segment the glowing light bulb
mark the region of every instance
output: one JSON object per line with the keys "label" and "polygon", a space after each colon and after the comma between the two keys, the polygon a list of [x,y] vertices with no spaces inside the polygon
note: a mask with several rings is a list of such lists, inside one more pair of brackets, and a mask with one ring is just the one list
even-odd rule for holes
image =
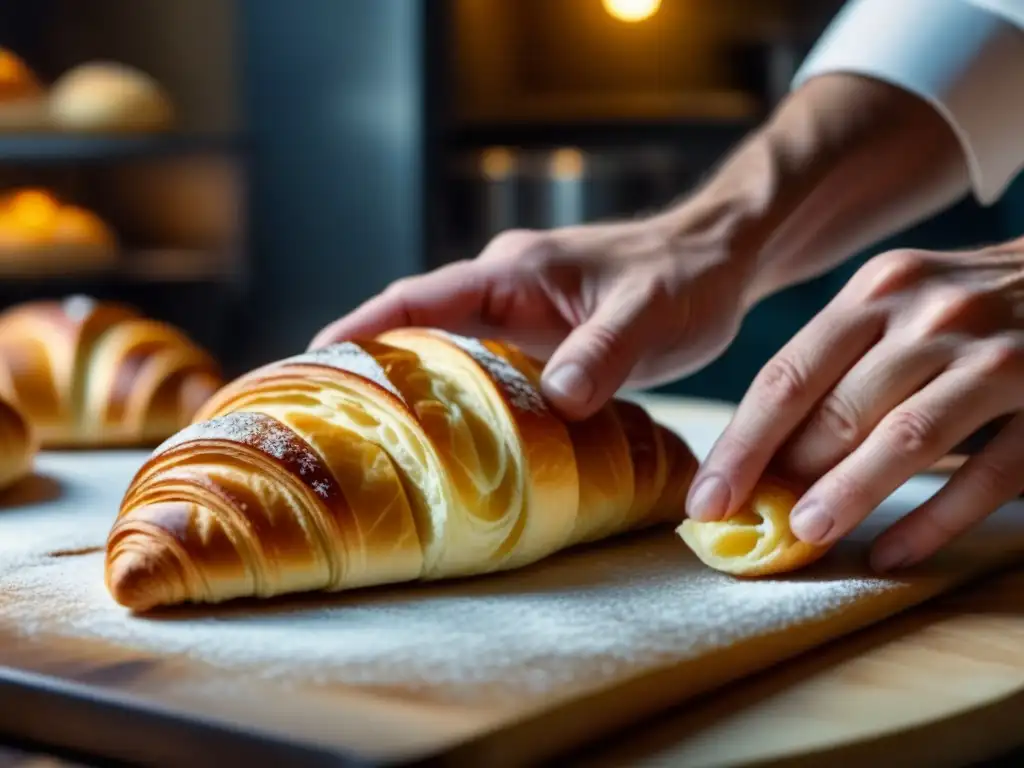
{"label": "glowing light bulb", "polygon": [[612,17],[624,22],[639,22],[650,18],[657,12],[661,5],[662,0],[601,0],[605,9]]}

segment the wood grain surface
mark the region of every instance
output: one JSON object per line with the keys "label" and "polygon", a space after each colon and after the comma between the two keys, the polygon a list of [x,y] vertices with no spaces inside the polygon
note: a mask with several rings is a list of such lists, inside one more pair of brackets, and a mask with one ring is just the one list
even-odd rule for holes
{"label": "wood grain surface", "polygon": [[[0,515],[0,556],[24,564],[0,572],[0,663],[218,724],[387,764],[421,761],[465,765],[524,765],[563,754],[715,690],[720,697],[632,743],[631,751],[603,750],[603,759],[626,764],[669,758],[682,765],[729,765],[766,757],[788,759],[877,742],[1015,692],[1013,677],[981,662],[974,648],[983,647],[1013,665],[1002,617],[975,617],[975,623],[955,623],[962,615],[948,608],[941,621],[900,632],[902,618],[893,616],[1024,555],[1024,514],[1011,505],[932,564],[865,592],[829,591],[826,586],[871,578],[863,566],[866,547],[883,526],[939,488],[940,478],[916,480],[821,563],[802,575],[757,587],[723,588],[669,533],[631,538],[558,556],[536,567],[499,577],[338,598],[347,609],[322,599],[288,601],[281,644],[295,643],[294,673],[219,662],[208,621],[197,625],[195,644],[172,652],[140,639],[143,631],[101,601],[86,608],[104,613],[101,632],[80,630],[93,624],[76,622],[74,602],[45,603],[74,597],[82,583],[62,579],[98,578],[88,543],[103,531],[134,458],[122,456],[119,470],[102,478],[102,456],[42,457],[42,468],[61,490],[35,505],[20,502]],[[406,683],[354,684],[349,670],[319,648],[312,658],[323,663],[319,678],[306,677],[302,666],[309,648],[299,641],[311,613],[320,612],[337,644],[362,620],[386,641],[408,603],[433,600],[439,616],[457,601],[508,599],[516,614],[500,619],[493,646],[466,646],[500,661],[509,624],[528,626],[552,600],[587,620],[579,629],[594,636],[623,630],[622,605],[648,600],[660,615],[675,593],[690,590],[679,612],[695,608],[696,621],[657,654],[614,660],[614,674],[605,674],[610,659],[585,652],[565,657],[541,646],[558,663],[537,666],[557,682],[536,693],[501,697],[466,682],[427,689]],[[103,717],[98,706],[90,714],[90,732],[73,734],[82,743],[107,728],[103,749],[121,759],[144,756],[151,765],[210,765],[225,759],[166,725],[124,728],[123,714]],[[647,400],[656,418],[680,430],[702,455],[729,415],[728,407]],[[865,641],[846,657],[831,645],[784,669],[780,684],[756,673],[884,620],[889,640]],[[281,618],[281,605],[222,609],[224,633],[234,624],[257,633]],[[789,627],[749,621],[750,610],[770,616],[772,595],[812,603]],[[40,720],[9,701],[0,701],[0,729],[37,728]],[[35,516],[47,526],[46,549],[14,546]],[[699,600],[725,599],[731,608],[709,624]],[[839,610],[814,609],[813,600],[840,595]],[[32,738],[68,739],[67,729],[55,727]],[[436,626],[437,636],[461,643],[451,626]],[[100,600],[100,585],[90,584],[80,599]],[[628,586],[630,603],[611,603]],[[754,608],[742,604],[747,594],[754,596]],[[379,616],[363,609],[388,606]],[[955,658],[959,672],[944,674]],[[422,643],[440,642],[425,631]],[[651,638],[635,635],[641,648]]]}
{"label": "wood grain surface", "polygon": [[955,591],[758,675],[746,679],[664,715],[630,733],[629,739],[611,739],[585,750],[573,763],[582,767],[680,765],[699,767],[749,765],[772,766],[835,766],[894,765],[916,767],[978,765],[1024,745],[1024,570],[1016,567]]}

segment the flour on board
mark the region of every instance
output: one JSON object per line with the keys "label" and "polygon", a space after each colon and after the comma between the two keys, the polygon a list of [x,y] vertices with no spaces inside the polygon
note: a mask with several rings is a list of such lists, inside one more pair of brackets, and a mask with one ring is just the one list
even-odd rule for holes
{"label": "flour on board", "polygon": [[516,701],[610,683],[656,665],[678,661],[833,614],[868,596],[899,587],[880,579],[850,579],[741,582],[694,565],[671,537],[634,541],[610,559],[606,553],[582,553],[494,579],[329,596],[320,602],[279,600],[257,609],[227,606],[192,610],[156,621],[130,616],[111,600],[102,583],[102,555],[40,560],[0,575],[0,586],[10,598],[0,606],[0,622],[22,632],[104,640],[125,647],[183,656],[278,684],[346,684],[392,691],[399,689],[440,700],[470,704]]}

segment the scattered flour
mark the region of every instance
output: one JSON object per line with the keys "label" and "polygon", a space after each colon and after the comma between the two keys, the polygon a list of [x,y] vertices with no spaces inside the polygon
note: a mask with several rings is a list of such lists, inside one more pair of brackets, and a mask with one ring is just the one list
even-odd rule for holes
{"label": "scattered flour", "polygon": [[871,595],[900,587],[884,580],[846,577],[742,583],[701,567],[673,535],[643,536],[608,549],[596,548],[556,557],[535,567],[493,577],[326,596],[173,611],[158,618],[133,617],[111,600],[103,584],[103,552],[53,558],[49,553],[103,544],[127,482],[148,453],[126,452],[104,460],[92,454],[43,456],[41,470],[63,480],[63,496],[36,506],[16,506],[0,512],[0,626],[28,640],[41,635],[99,640],[130,649],[184,656],[283,686],[349,684],[447,701],[496,703],[584,689],[624,677],[656,664],[678,660],[821,617]]}
{"label": "scattered flour", "polygon": [[[103,544],[126,484],[148,454],[127,452],[123,454],[45,455],[39,459],[42,473],[61,478],[66,492],[58,499],[0,510],[0,628],[27,641],[45,636],[92,639],[126,648],[191,658],[280,686],[351,685],[439,701],[496,705],[587,690],[672,661],[679,661],[823,618],[873,596],[906,588],[905,583],[868,577],[855,561],[828,558],[806,574],[788,579],[742,582],[702,567],[673,535],[646,536],[557,556],[534,567],[493,577],[349,593],[318,599],[303,598],[172,611],[159,618],[134,618],[112,601],[103,586],[103,553],[53,557],[47,553]],[[911,483],[844,551],[863,554],[864,541],[936,490],[937,483]],[[985,533],[1004,547],[1023,543],[1022,507],[1010,505],[1001,526],[982,525],[965,538],[977,542]],[[703,454],[720,424],[702,438],[691,423],[689,441]]]}
{"label": "scattered flour", "polygon": [[177,654],[270,681],[294,685],[341,684],[396,690],[462,703],[520,700],[607,682],[664,662],[681,660],[746,639],[817,619],[896,585],[882,580],[841,578],[832,580],[741,583],[698,567],[672,537],[644,537],[615,553],[581,552],[531,569],[490,579],[330,597],[323,600],[282,600],[265,607],[243,606],[171,612],[158,619],[132,617],[111,601],[102,584],[102,553],[25,562],[0,577],[6,599],[0,610],[0,622],[27,636],[42,632],[68,637],[101,639],[134,649]]}
{"label": "scattered flour", "polygon": [[492,352],[477,339],[462,336],[448,332],[439,332],[446,338],[472,357],[486,370],[502,390],[508,400],[516,410],[537,413],[545,413],[548,409],[541,395],[525,375],[506,360]]}

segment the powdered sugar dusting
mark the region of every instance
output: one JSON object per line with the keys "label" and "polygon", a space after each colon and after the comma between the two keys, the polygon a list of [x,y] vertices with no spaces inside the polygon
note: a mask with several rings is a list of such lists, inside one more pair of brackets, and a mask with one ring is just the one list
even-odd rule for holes
{"label": "powdered sugar dusting", "polygon": [[352,373],[369,380],[401,399],[401,394],[389,380],[385,371],[370,354],[353,342],[341,342],[310,352],[290,357],[280,361],[279,366],[293,363],[321,365]]}
{"label": "powdered sugar dusting", "polygon": [[340,492],[332,477],[320,458],[303,440],[286,426],[272,417],[263,414],[250,412],[234,412],[208,420],[192,424],[177,433],[159,446],[154,453],[159,454],[186,443],[204,440],[223,440],[250,446],[278,460],[301,477],[321,499],[327,499]]}
{"label": "powdered sugar dusting", "polygon": [[462,336],[448,332],[439,332],[446,338],[470,355],[483,367],[502,390],[505,396],[515,409],[535,413],[544,413],[548,410],[543,398],[526,376],[507,361],[489,350],[480,340]]}
{"label": "powdered sugar dusting", "polygon": [[84,295],[73,295],[68,297],[63,301],[62,306],[63,311],[66,317],[75,322],[82,322],[93,312],[98,303],[92,297]]}

